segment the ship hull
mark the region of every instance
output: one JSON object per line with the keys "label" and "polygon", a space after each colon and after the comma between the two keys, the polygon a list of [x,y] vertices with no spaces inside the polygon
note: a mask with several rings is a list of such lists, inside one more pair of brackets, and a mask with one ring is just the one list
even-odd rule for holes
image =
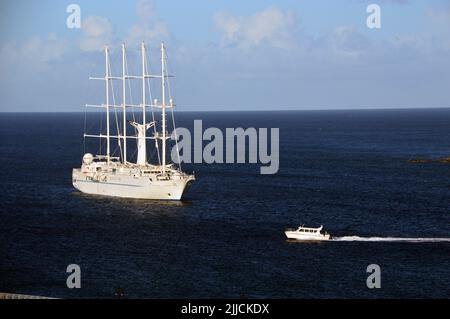
{"label": "ship hull", "polygon": [[115,175],[107,176],[99,180],[93,179],[74,169],[73,176],[73,186],[78,190],[84,193],[97,195],[139,199],[166,200],[181,200],[185,191],[193,179],[189,176],[174,180],[151,180],[150,178],[143,176],[134,177],[134,176]]}
{"label": "ship hull", "polygon": [[285,234],[288,239],[293,239],[303,241],[309,241],[307,242],[314,241],[326,241],[330,240],[330,235],[325,235],[321,234],[317,235],[306,235],[302,233],[300,233],[296,231],[285,231]]}

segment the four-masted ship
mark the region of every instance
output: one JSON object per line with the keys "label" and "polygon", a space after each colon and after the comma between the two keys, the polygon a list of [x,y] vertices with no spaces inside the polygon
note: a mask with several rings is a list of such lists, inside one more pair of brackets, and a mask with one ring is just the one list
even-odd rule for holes
{"label": "four-masted ship", "polygon": [[[146,46],[142,42],[141,50],[142,74],[137,76],[127,74],[126,49],[123,43],[122,48],[122,77],[112,76],[110,70],[109,49],[105,46],[105,65],[106,71],[104,77],[90,79],[105,81],[105,104],[97,105],[86,105],[86,107],[95,107],[104,108],[106,112],[106,134],[101,133],[97,135],[84,133],[85,138],[98,138],[106,140],[106,154],[95,154],[87,153],[83,155],[81,168],[73,168],[72,177],[74,187],[83,193],[139,199],[172,200],[180,200],[189,184],[196,179],[194,175],[183,172],[180,167],[167,161],[167,141],[170,137],[167,131],[166,114],[166,109],[172,109],[172,117],[174,104],[171,96],[167,102],[166,95],[166,89],[168,76],[167,71],[165,45],[161,42],[161,74],[153,75],[147,74]],[[126,95],[127,89],[126,84],[128,79],[137,79],[142,81],[142,104],[128,104]],[[147,83],[152,78],[161,79],[161,102],[155,99],[148,105],[147,98]],[[114,80],[122,80],[122,101],[120,105],[110,104],[110,83]],[[116,135],[111,134],[110,125],[110,111],[115,108],[122,109],[122,128],[120,133],[118,122]],[[152,164],[147,161],[147,139],[156,140],[155,146],[158,157],[158,164]],[[130,162],[127,158],[127,142],[130,138],[136,140],[137,150],[136,162]],[[142,123],[127,120],[127,112],[128,108],[137,108],[142,110]],[[119,140],[120,156],[111,156],[111,139]],[[156,131],[157,123],[154,119],[153,108],[161,110],[161,132]],[[152,108],[152,121],[147,122],[146,117],[148,108]],[[134,135],[127,135],[128,124],[134,127]],[[153,126],[153,135],[147,138],[147,130]],[[176,136],[175,120],[173,121],[173,128]],[[178,153],[178,144],[176,149]]]}

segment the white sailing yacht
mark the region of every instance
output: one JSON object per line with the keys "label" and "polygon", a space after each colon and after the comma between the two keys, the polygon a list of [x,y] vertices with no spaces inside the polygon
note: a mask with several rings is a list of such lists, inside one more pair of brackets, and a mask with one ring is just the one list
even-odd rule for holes
{"label": "white sailing yacht", "polygon": [[[105,81],[105,91],[106,100],[105,104],[97,105],[86,105],[86,107],[95,107],[104,108],[106,112],[106,135],[101,133],[97,135],[84,133],[84,137],[106,139],[106,154],[93,155],[89,152],[83,155],[81,168],[73,168],[72,177],[74,187],[83,193],[139,199],[174,200],[180,200],[189,184],[196,179],[193,175],[185,173],[173,163],[168,163],[166,154],[167,140],[171,137],[166,130],[166,109],[172,109],[172,120],[174,103],[169,91],[169,104],[166,99],[167,73],[165,45],[161,42],[161,75],[150,75],[147,71],[146,48],[143,42],[141,48],[142,74],[138,76],[127,75],[126,49],[123,43],[122,48],[122,77],[111,76],[109,57],[109,49],[105,46],[105,65],[106,71],[104,77],[90,79]],[[126,85],[127,79],[137,79],[142,81],[142,104],[128,104],[126,96],[127,89]],[[156,98],[150,105],[146,101],[149,78],[161,79],[161,103]],[[112,80],[122,80],[122,101],[120,105],[110,104],[110,85]],[[122,109],[122,132],[118,131],[120,126],[116,115],[117,135],[111,134],[110,125],[110,110]],[[146,149],[147,139],[155,139],[155,146],[158,156],[158,164],[150,164],[147,160],[147,153]],[[137,141],[137,158],[135,163],[127,161],[127,142],[130,138]],[[142,110],[142,124],[135,121],[127,121],[127,112],[128,108],[137,108]],[[157,132],[157,123],[154,119],[153,108],[161,109],[161,132]],[[120,156],[111,156],[111,139],[117,139],[120,150]],[[127,124],[135,127],[135,135],[127,135]],[[148,108],[151,108],[153,121],[147,122],[146,115]],[[153,126],[153,136],[147,137],[147,130]],[[176,135],[175,121],[173,121],[174,132]],[[176,148],[178,153],[178,144]]]}

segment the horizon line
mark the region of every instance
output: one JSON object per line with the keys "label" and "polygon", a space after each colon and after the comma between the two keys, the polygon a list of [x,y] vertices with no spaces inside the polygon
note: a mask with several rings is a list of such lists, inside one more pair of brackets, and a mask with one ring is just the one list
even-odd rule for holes
{"label": "horizon line", "polygon": [[[174,109],[174,112],[184,113],[185,112],[285,112],[318,111],[354,111],[377,110],[408,110],[431,109],[446,109],[450,108],[450,106],[433,106],[431,107],[420,106],[416,107],[379,107],[341,108],[309,108],[295,109],[291,108],[273,109],[230,109],[215,110],[213,109],[203,110],[199,109],[185,110]],[[43,111],[29,110],[7,111],[0,110],[0,114],[3,113],[88,113],[102,113],[105,111],[90,111],[54,110],[41,110]],[[138,110],[134,112],[140,113],[143,111]],[[121,110],[118,112],[122,112]]]}

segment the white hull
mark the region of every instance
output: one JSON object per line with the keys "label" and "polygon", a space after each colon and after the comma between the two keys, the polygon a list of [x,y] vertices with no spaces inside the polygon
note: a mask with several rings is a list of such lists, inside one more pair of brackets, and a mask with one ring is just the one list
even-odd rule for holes
{"label": "white hull", "polygon": [[304,241],[326,241],[330,240],[330,236],[328,233],[327,235],[321,234],[316,235],[314,234],[309,234],[301,233],[297,231],[285,231],[285,235],[290,239],[294,239]]}
{"label": "white hull", "polygon": [[178,179],[160,180],[152,179],[147,176],[138,176],[115,174],[106,174],[98,179],[93,178],[84,174],[78,169],[73,169],[73,186],[78,190],[84,193],[91,194],[127,198],[142,199],[165,200],[180,200],[189,184],[193,179],[190,175],[184,175]]}

